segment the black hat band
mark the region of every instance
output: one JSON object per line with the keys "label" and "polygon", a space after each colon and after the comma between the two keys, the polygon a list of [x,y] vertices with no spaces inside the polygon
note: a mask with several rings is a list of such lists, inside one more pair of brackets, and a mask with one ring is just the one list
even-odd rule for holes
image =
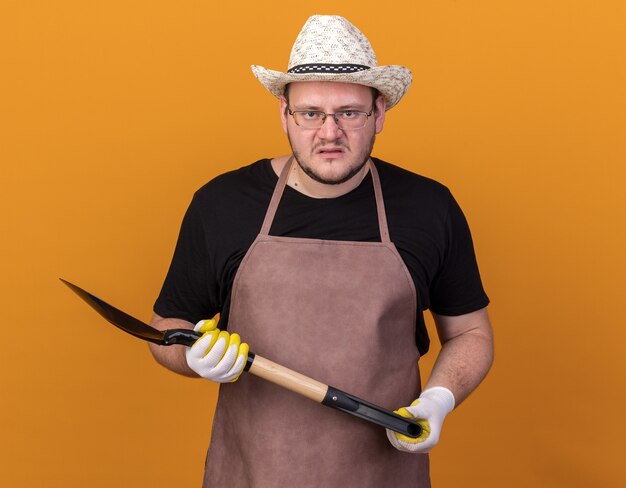
{"label": "black hat band", "polygon": [[351,64],[304,64],[293,67],[286,72],[291,74],[314,73],[351,73],[358,72],[370,69],[370,66]]}

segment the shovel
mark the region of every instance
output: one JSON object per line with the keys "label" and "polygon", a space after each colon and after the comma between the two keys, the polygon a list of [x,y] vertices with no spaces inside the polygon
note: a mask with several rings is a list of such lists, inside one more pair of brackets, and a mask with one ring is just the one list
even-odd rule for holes
{"label": "shovel", "polygon": [[[360,418],[412,438],[419,438],[423,432],[422,426],[418,423],[347,393],[296,372],[253,353],[249,351],[245,371],[324,405]],[[202,334],[193,330],[181,329],[158,330],[118,309],[79,287],[65,280],[60,280],[77,294],[111,324],[136,337],[159,345],[168,346],[177,344],[190,347]]]}

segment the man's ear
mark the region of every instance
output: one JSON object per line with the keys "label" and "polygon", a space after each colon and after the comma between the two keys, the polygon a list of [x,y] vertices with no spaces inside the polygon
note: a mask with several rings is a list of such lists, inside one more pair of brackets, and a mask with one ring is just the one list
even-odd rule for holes
{"label": "man's ear", "polygon": [[288,114],[288,104],[285,98],[281,96],[280,99],[280,113],[282,126],[285,133],[287,133],[287,119],[289,115]]}
{"label": "man's ear", "polygon": [[376,111],[375,116],[375,133],[378,134],[382,131],[384,123],[386,110],[386,101],[383,95],[379,95],[375,102]]}

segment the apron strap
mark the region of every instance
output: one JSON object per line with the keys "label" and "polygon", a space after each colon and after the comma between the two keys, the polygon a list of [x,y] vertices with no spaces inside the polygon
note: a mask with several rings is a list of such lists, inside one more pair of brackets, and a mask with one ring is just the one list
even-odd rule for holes
{"label": "apron strap", "polygon": [[[264,236],[268,235],[287,181],[294,157],[293,154],[288,160],[282,170],[275,188],[261,228],[260,235]],[[382,243],[390,243],[390,237],[381,186],[379,176],[376,168],[370,157],[368,163],[372,179],[376,202],[379,228]]]}
{"label": "apron strap", "polygon": [[369,160],[369,166],[372,177],[377,209],[379,228],[382,243],[387,243],[391,242],[388,227],[381,184],[377,170],[371,158]]}
{"label": "apron strap", "polygon": [[276,185],[261,228],[260,235],[268,235],[283,192],[287,181],[293,158],[293,154],[288,160],[282,170],[278,181]]}

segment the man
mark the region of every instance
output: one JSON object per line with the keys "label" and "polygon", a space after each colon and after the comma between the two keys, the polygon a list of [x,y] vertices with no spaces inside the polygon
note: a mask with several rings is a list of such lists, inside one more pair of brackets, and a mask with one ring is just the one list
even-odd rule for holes
{"label": "man", "polygon": [[[196,193],[184,220],[172,264],[155,308],[154,326],[161,329],[187,326],[205,333],[190,349],[150,346],[157,360],[175,372],[222,382],[207,459],[204,485],[238,487],[430,487],[427,452],[437,443],[445,416],[475,389],[489,369],[492,359],[492,336],[486,309],[488,299],[482,288],[470,235],[464,216],[446,187],[370,156],[376,134],[381,133],[387,111],[400,100],[412,82],[409,69],[399,66],[379,66],[367,38],[343,17],[313,16],[307,21],[294,44],[287,74],[253,65],[255,77],[280,100],[282,126],[288,136],[293,155],[264,160],[216,178]],[[426,430],[418,440],[404,437],[324,407],[256,377],[242,374],[249,343],[257,353],[289,368],[420,421]],[[442,349],[425,389],[421,391],[418,358],[427,351],[429,342],[421,313],[428,308],[433,312]],[[220,322],[202,320],[220,313]]]}

